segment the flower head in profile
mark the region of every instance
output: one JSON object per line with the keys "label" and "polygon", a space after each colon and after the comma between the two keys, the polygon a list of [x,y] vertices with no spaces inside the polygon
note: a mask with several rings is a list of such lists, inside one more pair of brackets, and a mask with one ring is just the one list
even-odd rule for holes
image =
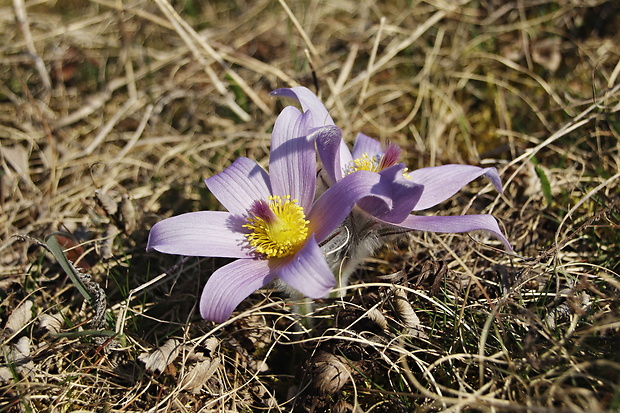
{"label": "flower head in profile", "polygon": [[[416,215],[411,213],[428,209],[450,198],[476,178],[483,176],[487,177],[498,191],[502,191],[501,181],[495,168],[484,168],[468,165],[445,165],[408,171],[404,164],[399,161],[401,150],[396,144],[390,144],[384,148],[380,142],[361,133],[357,135],[352,152],[348,148],[338,131],[317,138],[317,149],[323,165],[324,177],[328,185],[334,185],[347,177],[364,170],[380,175],[381,192],[393,201],[390,205],[372,196],[361,199],[357,205],[364,212],[377,224],[405,229],[450,233],[457,233],[478,230],[488,231],[500,240],[507,248],[511,249],[509,242],[504,236],[494,217],[486,214],[475,215],[437,216]],[[315,94],[302,86],[288,89],[277,89],[271,94],[297,99],[304,110],[313,112],[308,125],[309,128],[335,124],[327,110]]]}
{"label": "flower head in profile", "polygon": [[[241,157],[225,170],[205,180],[206,185],[227,210],[193,212],[166,219],[154,225],[149,235],[147,250],[154,250],[164,253],[191,256],[236,258],[238,259],[216,270],[208,280],[200,300],[200,312],[203,318],[217,322],[226,321],[239,303],[254,291],[278,279],[307,297],[319,298],[328,294],[335,284],[335,279],[318,244],[326,238],[348,215],[358,200],[372,192],[379,180],[372,173],[351,175],[325,192],[315,201],[316,179],[316,164],[315,139],[335,133],[333,127],[326,127],[309,134],[310,112],[302,113],[294,107],[287,107],[282,111],[274,126],[271,143],[269,174],[251,159]],[[389,205],[392,200],[385,198],[384,202]]]}

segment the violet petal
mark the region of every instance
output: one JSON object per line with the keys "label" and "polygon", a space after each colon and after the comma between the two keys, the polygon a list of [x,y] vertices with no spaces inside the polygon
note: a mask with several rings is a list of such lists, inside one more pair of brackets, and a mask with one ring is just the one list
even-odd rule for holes
{"label": "violet petal", "polygon": [[323,167],[330,181],[328,184],[332,185],[344,177],[344,167],[350,163],[353,159],[351,153],[342,138],[342,131],[338,128],[334,126],[323,128],[321,135],[317,137],[316,141],[317,151],[321,160]]}
{"label": "violet petal", "polygon": [[276,89],[269,94],[276,96],[283,96],[297,100],[301,105],[304,112],[308,111],[312,112],[311,127],[321,127],[335,124],[324,105],[315,94],[305,87],[301,86],[297,87]]}
{"label": "violet petal", "polygon": [[354,159],[362,157],[362,155],[366,154],[371,157],[380,154],[384,153],[382,146],[380,142],[362,133],[358,133],[355,140],[352,155]]}
{"label": "violet petal", "polygon": [[271,193],[271,189],[269,177],[265,171],[254,161],[244,157],[240,157],[233,162],[230,166],[223,171],[205,180],[207,187],[229,212],[240,215],[245,214],[255,200],[266,200]]}
{"label": "violet petal", "polygon": [[310,222],[309,229],[310,233],[314,233],[317,241],[321,242],[343,221],[353,208],[357,201],[367,196],[374,196],[386,203],[385,211],[392,207],[392,199],[388,196],[390,188],[380,183],[381,176],[377,173],[366,171],[357,171],[345,177],[325,191],[316,201],[307,217]]}
{"label": "violet petal", "polygon": [[444,233],[459,233],[479,230],[488,231],[503,243],[509,251],[513,251],[509,242],[503,234],[496,220],[493,216],[486,214],[481,214],[477,215],[438,216],[427,216],[411,215],[399,224],[391,224],[395,226],[408,229]]}
{"label": "violet petal", "polygon": [[296,107],[288,106],[281,113],[276,120],[272,134],[269,173],[270,173],[273,195],[283,196],[290,195],[293,199],[297,199],[300,205],[305,209],[309,209],[314,198],[316,183],[316,155],[313,137],[307,136],[308,130],[309,112],[302,114]]}
{"label": "violet petal", "polygon": [[203,318],[219,323],[226,321],[238,305],[253,292],[271,282],[276,277],[269,268],[267,260],[253,259],[239,259],[216,270],[209,279],[203,290],[200,301],[200,313]]}
{"label": "violet petal", "polygon": [[463,187],[475,179],[484,175],[488,177],[499,192],[501,193],[501,181],[495,168],[482,168],[475,166],[453,164],[419,169],[407,173],[413,182],[423,185],[425,189],[420,199],[414,209],[414,211],[423,210],[434,206],[446,200],[455,194]]}
{"label": "violet petal", "polygon": [[240,216],[220,211],[201,211],[188,213],[165,219],[155,224],[150,231],[147,246],[147,251],[155,250],[164,253],[188,256],[215,257],[242,258],[250,256],[251,251],[248,247],[248,242],[244,235],[248,231],[241,226],[247,222]]}
{"label": "violet petal", "polygon": [[388,209],[388,205],[382,200],[373,196],[369,196],[362,199],[358,202],[358,207],[373,216],[387,222],[398,223],[408,217],[422,195],[425,188],[421,185],[417,184],[403,176],[404,164],[397,164],[378,173],[381,177],[379,186],[385,188],[384,194],[392,200],[392,204]]}
{"label": "violet petal", "polygon": [[324,255],[320,249],[314,237],[310,236],[303,247],[295,255],[288,259],[283,260],[274,267],[274,271],[277,273],[278,277],[288,285],[301,293],[305,296],[312,298],[321,298],[327,295],[336,284],[335,278],[325,259]]}

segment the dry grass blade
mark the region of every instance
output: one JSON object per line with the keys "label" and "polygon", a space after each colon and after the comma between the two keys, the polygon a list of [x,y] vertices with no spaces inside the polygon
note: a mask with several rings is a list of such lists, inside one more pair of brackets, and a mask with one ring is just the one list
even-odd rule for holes
{"label": "dry grass blade", "polygon": [[44,62],[37,51],[35,47],[30,29],[25,5],[23,0],[13,0],[16,21],[18,22],[26,43],[30,56],[34,61],[39,75],[48,93],[52,90],[52,83]]}
{"label": "dry grass blade", "polygon": [[214,60],[224,67],[227,73],[243,90],[253,101],[262,110],[266,113],[270,113],[271,111],[238,74],[230,69],[228,65],[217,52],[182,19],[170,5],[166,0],[156,0],[157,4],[168,18],[188,47],[193,53],[195,58],[201,62],[220,93],[225,97],[227,103],[236,114],[246,121],[250,120],[249,115],[235,102],[225,85],[217,79],[208,62],[202,56],[194,42],[195,42]]}

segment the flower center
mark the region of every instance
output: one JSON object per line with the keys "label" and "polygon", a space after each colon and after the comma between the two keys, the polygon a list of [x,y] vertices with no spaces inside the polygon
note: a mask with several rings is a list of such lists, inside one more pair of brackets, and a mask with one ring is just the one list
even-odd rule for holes
{"label": "flower center", "polygon": [[361,157],[354,160],[344,167],[344,173],[347,175],[360,170],[375,172],[379,172],[392,166],[397,164],[402,150],[395,144],[391,143],[387,145],[384,153],[377,154],[371,157],[368,153],[364,153]]}
{"label": "flower center", "polygon": [[[401,151],[400,147],[398,145],[389,143],[384,153],[375,155],[371,157],[368,153],[364,153],[361,157],[350,161],[343,169],[344,174],[347,175],[360,170],[375,172],[379,172],[392,166],[397,164],[400,157]],[[408,173],[408,169],[404,168],[402,172],[403,177],[407,179],[411,179]]]}
{"label": "flower center", "polygon": [[374,172],[379,172],[379,168],[383,155],[379,154],[372,156],[372,157],[365,152],[361,157],[353,160],[348,163],[344,168],[344,174],[348,175],[354,172],[362,170]]}
{"label": "flower center", "polygon": [[282,197],[278,196],[270,196],[267,201],[255,201],[250,210],[250,215],[247,219],[248,224],[242,225],[252,231],[245,235],[248,241],[255,251],[269,258],[283,257],[293,254],[296,250],[307,238],[309,221],[306,220],[303,208],[297,204],[297,199],[291,200],[289,196]]}

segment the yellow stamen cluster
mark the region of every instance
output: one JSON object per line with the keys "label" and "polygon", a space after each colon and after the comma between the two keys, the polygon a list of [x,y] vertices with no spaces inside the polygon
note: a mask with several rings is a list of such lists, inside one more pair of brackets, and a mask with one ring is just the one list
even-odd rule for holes
{"label": "yellow stamen cluster", "polygon": [[268,206],[273,214],[272,216],[259,216],[255,215],[247,218],[248,224],[242,225],[252,231],[245,235],[251,245],[257,253],[264,255],[268,258],[283,257],[293,254],[307,238],[309,221],[305,220],[305,214],[303,208],[297,204],[297,199],[291,200],[289,196],[282,197],[278,196],[270,196]]}
{"label": "yellow stamen cluster", "polygon": [[379,167],[382,155],[376,155],[371,157],[365,152],[361,157],[353,160],[344,168],[344,173],[347,175],[357,171],[362,170],[374,172],[379,172]]}

